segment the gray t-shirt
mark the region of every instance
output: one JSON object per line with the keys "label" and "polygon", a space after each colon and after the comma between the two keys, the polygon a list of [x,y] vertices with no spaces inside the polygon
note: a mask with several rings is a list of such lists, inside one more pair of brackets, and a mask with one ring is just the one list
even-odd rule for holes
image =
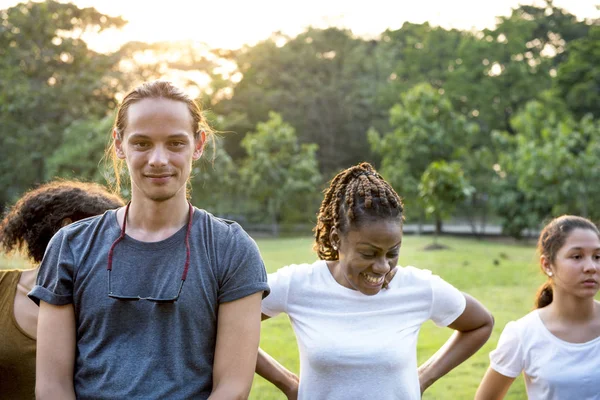
{"label": "gray t-shirt", "polygon": [[[237,223],[217,218],[202,210],[195,208],[189,242],[191,253],[189,272],[178,301],[170,304],[158,304],[147,301],[125,301],[109,298],[107,264],[109,248],[121,233],[114,210],[103,215],[83,220],[61,229],[51,240],[40,268],[36,285],[28,295],[39,304],[39,300],[56,305],[73,304],[76,318],[76,355],[74,375],[76,397],[86,399],[113,399],[117,398],[142,399],[176,399],[207,398],[212,390],[212,373],[217,330],[218,307],[220,303],[234,301],[262,290],[265,297],[269,291],[265,269],[256,244]],[[114,248],[111,288],[114,294],[147,297],[175,297],[180,284],[186,256],[185,227],[164,241],[146,243],[127,236]]]}

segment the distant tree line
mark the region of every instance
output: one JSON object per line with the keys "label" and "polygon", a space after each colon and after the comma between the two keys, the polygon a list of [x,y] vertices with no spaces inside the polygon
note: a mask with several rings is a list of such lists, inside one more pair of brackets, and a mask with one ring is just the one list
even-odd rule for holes
{"label": "distant tree line", "polygon": [[[142,81],[176,75],[196,92],[214,126],[222,133],[216,149],[208,149],[205,158],[195,166],[191,186],[194,203],[219,215],[270,225],[276,234],[281,224],[312,222],[325,184],[338,170],[361,161],[372,161],[406,201],[408,222],[433,221],[439,229],[450,216],[469,220],[475,233],[491,220],[501,223],[506,233],[516,237],[554,215],[571,212],[600,221],[600,209],[593,204],[600,190],[595,183],[600,177],[600,21],[582,21],[549,1],[543,6],[519,6],[508,17],[499,17],[495,28],[472,32],[408,23],[397,30],[386,30],[375,40],[364,40],[341,28],[311,29],[293,38],[277,33],[260,43],[237,50],[211,49],[200,43],[184,42],[151,44],[131,42],[112,54],[95,53],[81,38],[82,33],[124,27],[126,20],[69,4],[49,1],[22,3],[0,12],[0,204],[7,205],[29,188],[55,177],[67,177],[112,184],[101,157],[110,135],[115,108],[124,92]],[[196,76],[207,78],[208,86],[199,86]]]}

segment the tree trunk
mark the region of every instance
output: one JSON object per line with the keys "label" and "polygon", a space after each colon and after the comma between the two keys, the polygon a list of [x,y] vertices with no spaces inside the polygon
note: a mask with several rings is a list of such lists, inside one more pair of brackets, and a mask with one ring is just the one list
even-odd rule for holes
{"label": "tree trunk", "polygon": [[582,202],[582,216],[586,218],[589,218],[588,213],[588,200],[587,191],[585,185],[580,185],[580,189]]}
{"label": "tree trunk", "polygon": [[419,216],[417,227],[417,235],[420,236],[422,235],[423,229],[423,223],[424,217],[422,211]]}
{"label": "tree trunk", "polygon": [[436,216],[435,219],[435,225],[434,240],[434,244],[437,244],[438,238],[442,231],[442,221],[440,216]]}
{"label": "tree trunk", "polygon": [[480,228],[480,237],[484,237],[486,228],[487,222],[487,214],[488,208],[487,195],[484,195],[484,199],[482,201],[482,216]]}
{"label": "tree trunk", "polygon": [[273,201],[269,201],[269,213],[271,217],[271,228],[272,234],[274,237],[278,237],[279,235],[278,215],[278,211],[279,207],[276,206]]}
{"label": "tree trunk", "polygon": [[475,209],[476,211],[476,204],[477,202],[476,195],[472,195],[470,199],[470,204],[471,206],[467,212],[467,216],[471,230],[472,234],[476,237],[478,237],[479,236],[477,230],[477,223],[476,218],[477,220]]}
{"label": "tree trunk", "polygon": [[442,221],[440,217],[436,217],[435,226],[435,230],[436,236],[439,236],[441,234],[442,230]]}
{"label": "tree trunk", "polygon": [[276,217],[273,217],[272,220],[272,229],[271,227],[272,234],[274,237],[278,237],[279,235],[279,228],[278,223]]}

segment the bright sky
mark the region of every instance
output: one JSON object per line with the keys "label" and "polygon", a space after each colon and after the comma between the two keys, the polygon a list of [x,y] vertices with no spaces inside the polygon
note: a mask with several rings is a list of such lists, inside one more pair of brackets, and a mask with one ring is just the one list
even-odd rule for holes
{"label": "bright sky", "polygon": [[[97,51],[110,51],[131,40],[149,42],[190,39],[205,42],[211,47],[238,48],[245,44],[253,44],[268,37],[272,32],[279,31],[294,36],[309,26],[321,27],[334,26],[349,28],[357,35],[374,36],[388,28],[399,29],[404,21],[417,23],[428,21],[433,25],[463,29],[494,27],[496,16],[511,14],[510,10],[520,4],[542,4],[540,0],[342,0],[230,0],[226,1],[170,0],[166,1],[136,0],[71,0],[80,7],[94,7],[101,12],[110,15],[120,15],[130,22],[121,32],[107,32],[95,37],[84,37],[89,45]],[[600,12],[596,6],[599,2],[592,0],[554,0],[555,5],[566,9],[580,18],[600,18]],[[20,2],[13,0],[0,0],[0,10],[12,6]]]}

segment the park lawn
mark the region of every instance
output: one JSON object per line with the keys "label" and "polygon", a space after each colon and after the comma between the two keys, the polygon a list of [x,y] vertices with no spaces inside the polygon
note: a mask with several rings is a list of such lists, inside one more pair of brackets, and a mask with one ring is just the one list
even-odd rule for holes
{"label": "park lawn", "polygon": [[[489,365],[488,353],[496,346],[500,333],[508,321],[520,318],[532,309],[536,290],[545,281],[538,268],[534,245],[523,245],[505,244],[495,241],[442,237],[439,242],[449,247],[443,250],[425,251],[424,247],[432,242],[432,238],[427,236],[407,236],[403,240],[399,263],[433,271],[461,290],[477,298],[493,313],[496,323],[491,339],[472,357],[436,383],[425,392],[423,399],[437,399],[441,400],[472,399],[480,381]],[[262,323],[261,347],[290,370],[299,373],[299,362],[296,341],[287,316],[281,315]],[[291,238],[286,239],[261,239],[257,241],[269,273],[289,263],[313,262],[316,254],[311,250],[312,238]],[[418,358],[420,364],[434,354],[453,332],[449,329],[437,327],[429,321],[422,328],[418,343]],[[273,385],[256,375],[250,397],[251,400],[273,400],[286,398]],[[520,376],[512,386],[506,398],[513,400],[526,398],[523,380]]]}
{"label": "park lawn", "polygon": [[[535,292],[544,279],[539,271],[533,245],[516,245],[490,241],[444,237],[440,239],[440,243],[447,245],[449,249],[432,251],[422,250],[432,241],[432,237],[406,236],[403,241],[399,265],[411,265],[424,269],[429,269],[460,289],[474,296],[485,304],[494,315],[496,323],[492,337],[486,345],[470,359],[433,385],[424,395],[423,399],[438,399],[442,400],[471,399],[489,363],[488,354],[495,346],[505,324],[524,315],[532,309]],[[287,316],[282,315],[263,322],[261,337],[261,347],[294,372],[298,373],[299,365],[296,341]],[[258,239],[257,241],[269,273],[289,263],[313,262],[315,258],[310,237],[277,239]],[[451,330],[437,327],[429,322],[423,326],[418,343],[418,357],[420,364],[433,354],[451,334]],[[271,384],[256,375],[250,399],[257,400],[284,399],[283,395]],[[9,257],[0,254],[0,268],[20,268],[28,266],[19,256]],[[522,377],[515,382],[506,398],[513,400],[526,398]]]}
{"label": "park lawn", "polygon": [[27,262],[25,257],[19,254],[11,255],[6,255],[0,251],[0,269],[18,269],[31,268],[35,267],[28,262]]}

